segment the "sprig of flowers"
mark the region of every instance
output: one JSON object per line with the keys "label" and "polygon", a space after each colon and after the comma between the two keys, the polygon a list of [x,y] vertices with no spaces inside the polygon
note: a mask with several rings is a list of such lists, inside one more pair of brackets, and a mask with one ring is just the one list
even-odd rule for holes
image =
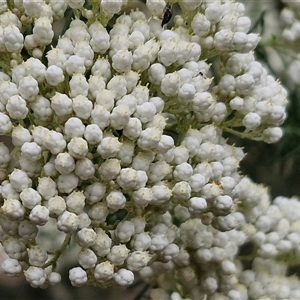
{"label": "sprig of flowers", "polygon": [[[248,282],[239,283],[238,275],[244,272],[236,256],[240,247],[254,237],[246,231],[254,220],[246,219],[256,208],[258,201],[246,207],[245,192],[260,188],[244,179],[238,169],[244,154],[242,149],[228,143],[222,133],[227,132],[246,138],[274,143],[283,135],[279,126],[285,121],[286,91],[255,59],[253,52],[259,41],[258,35],[249,32],[251,22],[244,14],[244,5],[230,1],[146,1],[151,17],[138,10],[121,14],[128,1],[92,1],[85,6],[85,1],[29,1],[18,2],[7,1],[1,8],[0,23],[1,78],[0,83],[0,134],[11,136],[13,151],[2,143],[0,147],[1,186],[0,241],[9,257],[1,266],[10,277],[24,274],[30,286],[43,288],[60,282],[57,266],[61,255],[72,242],[78,254],[78,266],[69,270],[69,278],[73,286],[91,284],[106,287],[112,284],[128,286],[138,277],[150,283],[155,283],[161,288],[152,290],[152,299],[187,297],[194,299],[215,298],[223,294],[226,299],[246,299],[253,296]],[[63,18],[67,9],[73,11],[74,17],[55,45],[53,23]],[[182,12],[174,17],[174,25],[171,29],[161,20],[166,8],[177,3]],[[207,58],[219,57],[219,78],[212,78]],[[56,235],[50,251],[43,237],[43,233]],[[262,243],[257,251],[259,257],[269,246]],[[290,288],[290,296],[299,290]]]}

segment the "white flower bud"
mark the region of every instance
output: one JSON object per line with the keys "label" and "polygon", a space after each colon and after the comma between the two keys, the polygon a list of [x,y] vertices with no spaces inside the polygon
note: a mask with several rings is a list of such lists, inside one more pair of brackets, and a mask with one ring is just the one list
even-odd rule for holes
{"label": "white flower bud", "polygon": [[19,192],[14,189],[11,184],[7,181],[5,181],[2,183],[1,190],[1,194],[3,198],[4,199],[8,198],[19,199]]}
{"label": "white flower bud", "polygon": [[283,132],[281,128],[279,127],[271,127],[264,130],[262,136],[264,142],[269,143],[274,143],[280,140],[283,134]]}
{"label": "white flower bud", "polygon": [[135,71],[141,72],[148,69],[150,65],[151,61],[152,54],[151,51],[152,50],[148,45],[144,44],[141,44],[137,46],[138,47],[134,50],[132,59],[133,57],[132,69]]}
{"label": "white flower bud", "polygon": [[106,190],[106,186],[104,183],[100,182],[96,182],[92,184],[87,186],[85,189],[85,195],[87,203],[91,204],[91,205],[98,202],[102,199],[105,194]]}
{"label": "white flower bud", "polygon": [[270,243],[266,243],[262,245],[261,246],[258,250],[258,255],[264,258],[272,258],[278,255],[278,250],[277,250],[275,245]]}
{"label": "white flower bud", "polygon": [[139,105],[137,106],[135,111],[134,116],[139,119],[142,123],[146,123],[152,121],[157,111],[156,112],[156,108],[154,104],[150,102],[146,102]]}
{"label": "white flower bud", "polygon": [[48,208],[50,217],[55,218],[56,218],[62,214],[66,209],[66,203],[64,199],[60,196],[55,196],[53,197],[52,197],[48,200],[47,207]]}
{"label": "white flower bud", "polygon": [[189,201],[189,207],[188,207],[190,212],[193,213],[200,213],[206,210],[207,206],[207,203],[205,199],[201,197],[192,197]]}
{"label": "white flower bud", "polygon": [[162,203],[166,203],[171,197],[172,196],[172,192],[167,186],[163,185],[155,185],[151,187],[153,195],[152,203],[155,205],[161,205]]}
{"label": "white flower bud", "polygon": [[247,114],[244,117],[242,122],[244,126],[245,126],[247,130],[254,130],[261,124],[261,120],[260,116],[256,113],[253,113],[251,112]]}
{"label": "white flower bud", "polygon": [[82,212],[85,205],[85,197],[83,193],[84,192],[74,191],[66,197],[66,203],[68,211],[72,212],[78,215],[79,214]]}
{"label": "white flower bud", "polygon": [[97,257],[95,253],[90,249],[86,248],[82,249],[81,250],[78,254],[78,261],[81,266],[86,269],[92,268],[96,265],[97,261]]}
{"label": "white flower bud", "polygon": [[36,161],[40,159],[42,155],[42,151],[41,147],[34,142],[26,142],[22,145],[21,150],[21,155],[28,160],[32,161]]}
{"label": "white flower bud", "polygon": [[54,38],[54,33],[52,29],[52,25],[50,21],[47,17],[40,17],[36,19],[35,20],[33,30],[33,35],[34,39],[39,45],[43,46],[47,45],[51,43],[53,36]]}
{"label": "white flower bud", "polygon": [[35,118],[42,120],[40,121],[45,121],[47,122],[51,120],[53,114],[53,110],[51,108],[51,104],[49,100],[41,96],[37,96],[33,102],[31,102],[31,107],[34,113]]}
{"label": "white flower bud", "polygon": [[107,195],[106,200],[107,206],[114,211],[124,208],[126,203],[126,199],[122,192],[116,191],[112,191]]}
{"label": "white flower bud", "polygon": [[100,143],[103,137],[103,133],[102,131],[97,124],[90,124],[85,127],[84,137],[90,145],[96,145]]}
{"label": "white flower bud", "polygon": [[146,267],[151,258],[151,256],[145,251],[135,251],[130,253],[126,260],[126,263],[129,270],[134,271],[139,271],[145,267]]}
{"label": "white flower bud", "polygon": [[122,144],[119,142],[117,137],[106,137],[104,138],[103,138],[100,144],[97,148],[97,153],[102,156],[101,157],[105,159],[116,156],[120,149]]}
{"label": "white flower bud", "polygon": [[107,85],[107,89],[113,91],[115,94],[116,99],[118,100],[125,95],[126,95],[127,91],[127,85],[126,80],[123,76],[119,75],[115,75],[117,76],[112,77],[110,81],[109,81]]}
{"label": "white flower bud", "polygon": [[229,231],[235,228],[236,226],[236,221],[234,217],[229,214],[230,215],[225,216],[221,216],[215,217],[214,218],[212,222],[212,226],[216,229],[222,232]]}
{"label": "white flower bud", "polygon": [[124,73],[130,70],[132,62],[133,62],[132,53],[125,49],[121,49],[123,50],[119,50],[113,55],[112,60],[112,66],[116,71],[120,73]]}
{"label": "white flower bud", "polygon": [[144,35],[140,32],[138,31],[134,31],[129,35],[128,40],[129,38],[129,48],[130,50],[134,50],[139,46],[145,43],[145,39]]}
{"label": "white flower bud", "polygon": [[8,78],[8,79],[4,81],[0,81],[1,98],[1,103],[4,105],[6,105],[8,100],[11,96],[18,95],[18,89],[16,84],[10,81],[10,78]]}
{"label": "white flower bud", "polygon": [[116,102],[117,106],[122,105],[123,105],[127,106],[130,111],[130,116],[136,110],[137,104],[137,99],[132,95],[126,95],[121,98],[121,99]]}
{"label": "white flower bud", "polygon": [[146,251],[149,247],[151,244],[151,238],[149,234],[145,232],[141,232],[141,233],[136,234],[133,239],[132,238],[131,244],[134,250],[139,251]]}
{"label": "white flower bud", "polygon": [[152,201],[153,197],[152,190],[149,188],[140,188],[132,193],[132,199],[137,207],[141,207],[141,208],[145,207]]}
{"label": "white flower bud", "polygon": [[149,10],[153,16],[156,16],[160,17],[164,12],[164,10],[166,6],[166,4],[165,0],[147,0],[146,5]]}
{"label": "white flower bud", "polygon": [[120,244],[122,245],[115,245],[111,248],[110,252],[107,256],[110,261],[115,265],[118,266],[118,265],[122,265],[127,257],[130,251],[124,244]]}
{"label": "white flower bud", "polygon": [[29,178],[27,173],[22,170],[16,169],[14,169],[14,170],[9,176],[10,183],[11,185],[16,191],[21,192],[23,189],[31,187],[32,183],[32,180]]}
{"label": "white flower bud", "polygon": [[75,162],[74,158],[68,153],[66,152],[62,153],[59,153],[56,157],[54,161],[55,169],[61,174],[65,175],[71,173],[75,168]]}
{"label": "white flower bud", "polygon": [[93,177],[95,172],[95,168],[93,162],[89,159],[87,158],[77,159],[74,172],[80,179],[85,180],[89,179]]}
{"label": "white flower bud", "polygon": [[11,258],[19,260],[24,260],[26,257],[27,259],[27,248],[24,242],[16,238],[12,237],[7,237],[2,243],[2,245],[4,249],[6,254]]}
{"label": "white flower bud", "polygon": [[147,174],[150,181],[155,182],[163,180],[165,177],[166,176],[171,173],[172,169],[172,167],[164,161],[158,161],[154,163],[151,163],[150,165]]}
{"label": "white flower bud", "polygon": [[123,4],[122,0],[117,0],[113,2],[112,2],[108,0],[102,0],[101,3],[101,8],[102,8],[104,13],[107,14],[118,14],[121,10]]}
{"label": "white flower bud", "polygon": [[163,250],[169,243],[169,241],[166,235],[164,234],[156,234],[151,237],[151,245],[149,246],[149,250],[155,252]]}
{"label": "white flower bud", "polygon": [[0,113],[0,134],[3,135],[4,135],[10,132],[12,128],[12,124],[10,120],[9,116],[8,116],[5,114],[1,112]]}
{"label": "white flower bud", "polygon": [[50,99],[51,101],[51,106],[52,108],[58,116],[64,116],[68,115],[72,113],[72,101],[67,95],[56,92],[56,94]]}
{"label": "white flower bud", "polygon": [[161,84],[161,82],[165,76],[166,72],[166,70],[165,66],[159,63],[156,63],[151,65],[148,71],[149,81],[154,84],[159,85]]}
{"label": "white flower bud", "polygon": [[111,127],[117,130],[121,130],[122,129],[126,126],[129,121],[131,113],[129,107],[126,105],[121,105],[123,104],[116,106],[112,111],[110,117],[110,123]]}
{"label": "white flower bud", "polygon": [[10,152],[9,148],[3,143],[0,143],[0,168],[6,168],[11,159]]}
{"label": "white flower bud", "polygon": [[[89,28],[89,29],[91,36],[90,44],[94,52],[99,53],[104,53],[109,49],[110,45],[110,37],[106,30],[100,22],[93,22]],[[95,67],[94,69],[95,63],[92,68],[92,73],[94,73]],[[102,59],[98,59],[99,61]]]}
{"label": "white flower bud", "polygon": [[70,193],[78,186],[79,178],[75,174],[71,172],[71,173],[64,175],[60,175],[57,179],[57,188],[59,192],[64,193]]}
{"label": "white flower bud", "polygon": [[110,251],[111,246],[112,242],[111,238],[101,229],[99,228],[97,232],[97,233],[94,245],[92,247],[98,256],[106,256]]}
{"label": "white flower bud", "polygon": [[82,212],[78,215],[79,219],[79,223],[78,228],[80,229],[89,227],[91,225],[92,221],[87,213],[83,212]]}
{"label": "white flower bud", "polygon": [[18,260],[10,258],[8,258],[3,261],[1,266],[5,273],[6,274],[9,276],[16,276],[20,275],[22,271],[22,267]]}
{"label": "white flower bud", "polygon": [[182,206],[178,204],[178,206],[177,204],[174,210],[174,213],[175,217],[179,220],[183,222],[190,218],[191,214],[189,212],[187,207]]}
{"label": "white flower bud", "polygon": [[18,95],[14,95],[9,98],[6,105],[6,109],[9,115],[12,119],[24,119],[27,117],[28,111],[27,104],[25,100],[20,96]]}
{"label": "white flower bud", "polygon": [[211,25],[210,21],[202,14],[198,12],[194,17],[191,23],[191,26],[195,34],[201,37],[206,36],[209,32]]}
{"label": "white flower bud", "polygon": [[133,283],[134,279],[134,273],[132,271],[124,269],[120,269],[117,273],[114,274],[114,279],[117,285],[122,286],[128,286]]}
{"label": "white flower bud", "polygon": [[221,195],[222,191],[220,187],[217,184],[213,183],[206,183],[201,190],[201,196],[206,199],[211,199],[216,197],[220,195]]}
{"label": "white flower bud", "polygon": [[94,276],[97,281],[104,281],[104,282],[109,280],[113,277],[114,273],[114,265],[108,261],[104,261],[106,262],[101,262],[101,263],[96,265],[94,273]]}
{"label": "white flower bud", "polygon": [[165,75],[161,82],[161,91],[167,96],[174,96],[178,93],[180,86],[180,77],[178,73],[176,72],[172,73],[169,73]]}
{"label": "white flower bud", "polygon": [[141,188],[145,186],[148,179],[148,178],[145,171],[141,171],[139,170],[137,171],[131,168],[122,168],[117,178],[117,182],[122,188],[126,190],[133,189],[137,189]]}
{"label": "white flower bud", "polygon": [[227,195],[220,195],[215,198],[213,205],[213,210],[214,215],[219,216],[217,215],[223,216],[228,215],[233,205],[233,201],[231,197]]}
{"label": "white flower bud", "polygon": [[46,200],[48,200],[52,197],[56,196],[57,194],[56,183],[49,177],[43,177],[38,179],[38,183],[37,190],[42,197]]}
{"label": "white flower bud", "polygon": [[54,65],[50,65],[47,69],[45,75],[45,76],[47,83],[53,86],[56,86],[63,82],[65,79],[65,77],[62,68],[61,68],[58,66]]}
{"label": "white flower bud", "polygon": [[85,127],[81,120],[80,119],[75,117],[70,117],[66,122],[64,126],[64,132],[68,139],[70,139],[74,137],[82,137],[84,132],[85,132]]}
{"label": "white flower bud", "polygon": [[94,245],[96,237],[96,233],[93,229],[89,228],[83,228],[77,232],[76,239],[78,245],[84,248],[86,248]]}
{"label": "white flower bud", "polygon": [[72,285],[77,287],[83,285],[87,282],[87,275],[86,271],[85,271],[80,267],[76,267],[69,270],[69,278],[71,282]]}
{"label": "white flower bud", "polygon": [[[100,94],[102,97],[103,91],[103,90],[106,91],[105,86],[106,88],[106,82],[104,77],[100,74],[94,74],[96,75],[91,75],[88,80],[88,85],[89,83],[88,90],[89,94],[91,95],[93,99],[98,99]],[[103,101],[97,101],[97,105],[98,103],[101,105],[103,104],[100,102],[102,102],[106,103]],[[113,92],[112,91],[111,94],[113,98],[114,96]],[[106,108],[106,105],[102,105],[105,106]]]}
{"label": "white flower bud", "polygon": [[174,140],[171,136],[163,134],[160,139],[157,145],[154,149],[155,152],[160,153],[166,153],[170,150],[173,149],[174,145]]}
{"label": "white flower bud", "polygon": [[85,96],[87,96],[88,95],[89,85],[84,75],[80,73],[75,73],[77,74],[73,74],[73,75],[69,82],[69,86],[70,90],[69,95],[71,98],[74,98],[80,95]]}
{"label": "white flower bud", "polygon": [[217,280],[213,277],[207,277],[201,282],[201,286],[202,290],[206,293],[210,293],[210,294],[214,293],[217,289],[218,288],[218,284]]}
{"label": "white flower bud", "polygon": [[69,151],[70,155],[77,159],[83,158],[87,155],[88,151],[88,144],[83,138],[79,137],[73,137],[68,144],[67,147]]}
{"label": "white flower bud", "polygon": [[98,172],[102,180],[108,181],[116,178],[118,175],[121,169],[120,162],[118,159],[107,159],[101,164],[98,170]]}
{"label": "white flower bud", "polygon": [[35,238],[36,237],[38,232],[38,228],[35,224],[28,220],[25,220],[21,222],[18,227],[18,233],[22,238],[30,240]]}
{"label": "white flower bud", "polygon": [[174,162],[177,166],[178,165],[185,162],[189,159],[189,152],[187,148],[183,145],[178,146],[180,147],[175,147],[173,151],[173,156],[174,154],[173,160],[173,164]]}
{"label": "white flower bud", "polygon": [[64,67],[67,73],[72,76],[74,74],[79,73],[84,74],[86,70],[84,63],[84,58],[81,57],[77,55],[72,55],[65,61],[64,66]]}
{"label": "white flower bud", "polygon": [[136,145],[132,141],[125,139],[123,139],[123,142],[119,152],[118,151],[117,157],[121,160],[121,164],[122,164],[125,166],[131,164],[134,155]]}
{"label": "white flower bud", "polygon": [[118,239],[121,243],[125,243],[129,241],[134,234],[135,232],[134,224],[132,222],[128,221],[123,221],[119,223],[118,224],[114,232],[114,234]]}
{"label": "white flower bud", "polygon": [[191,194],[191,188],[188,182],[184,181],[182,181],[175,184],[172,190],[172,196],[179,201],[187,200],[190,198]]}
{"label": "white flower bud", "polygon": [[24,273],[26,280],[33,288],[42,287],[45,282],[47,278],[47,276],[44,269],[40,268],[41,267],[30,266]]}
{"label": "white flower bud", "polygon": [[128,138],[132,140],[137,139],[140,135],[142,131],[142,126],[141,121],[137,118],[130,118],[127,124],[123,129],[123,134]]}
{"label": "white flower bud", "polygon": [[189,180],[193,173],[193,169],[191,165],[185,162],[182,163],[176,166],[173,172],[173,175],[176,180],[180,180],[187,181]]}
{"label": "white flower bud", "polygon": [[33,246],[27,250],[29,259],[30,266],[31,265],[38,267],[42,267],[48,258],[48,256],[47,251],[41,248],[42,247],[38,245],[34,245],[36,246]]}
{"label": "white flower bud", "polygon": [[92,103],[88,98],[83,95],[78,95],[72,99],[72,101],[73,109],[77,117],[85,120],[89,118],[91,114],[93,108],[93,104]]}
{"label": "white flower bud", "polygon": [[68,234],[69,233],[76,231],[77,227],[78,229],[79,222],[79,218],[76,214],[66,211],[65,211],[58,217],[57,226],[58,230],[62,231]]}
{"label": "white flower bud", "polygon": [[3,214],[4,214],[12,220],[16,220],[21,218],[23,217],[25,213],[25,209],[22,205],[20,201],[15,199],[10,198],[6,198],[8,199],[4,200],[4,204],[1,207]]}
{"label": "white flower bud", "polygon": [[23,206],[29,209],[33,209],[36,205],[41,204],[41,195],[35,190],[31,188],[25,188],[20,194],[20,198],[22,202]]}
{"label": "white flower bud", "polygon": [[[15,147],[20,147],[26,142],[31,142],[33,138],[32,137],[28,129],[25,128],[19,125],[18,126],[13,128],[11,135],[12,135],[12,142]],[[1,116],[0,114],[0,118],[1,120]]]}
{"label": "white flower bud", "polygon": [[47,207],[40,205],[36,205],[31,211],[29,217],[30,220],[36,224],[42,226],[46,224],[48,222],[49,218],[49,211],[47,208]]}
{"label": "white flower bud", "polygon": [[95,203],[88,212],[89,217],[92,219],[93,223],[97,224],[101,224],[105,222],[107,217],[109,213],[109,210],[106,204],[102,202],[97,202],[99,203]]}
{"label": "white flower bud", "polygon": [[219,124],[223,121],[227,114],[227,108],[225,104],[221,102],[219,102],[215,104],[213,112],[211,119],[215,124]]}
{"label": "white flower bud", "polygon": [[162,135],[162,131],[159,128],[155,127],[149,127],[142,131],[138,140],[138,145],[141,149],[145,150],[149,150],[154,148],[157,147]]}
{"label": "white flower bud", "polygon": [[22,50],[23,46],[24,37],[23,36],[20,32],[19,28],[14,25],[15,24],[11,24],[9,25],[4,27],[3,30],[3,36],[2,40],[5,47],[8,52],[18,52]]}
{"label": "white flower bud", "polygon": [[61,275],[59,273],[55,272],[51,272],[48,276],[48,280],[51,285],[53,285],[57,284],[61,282]]}

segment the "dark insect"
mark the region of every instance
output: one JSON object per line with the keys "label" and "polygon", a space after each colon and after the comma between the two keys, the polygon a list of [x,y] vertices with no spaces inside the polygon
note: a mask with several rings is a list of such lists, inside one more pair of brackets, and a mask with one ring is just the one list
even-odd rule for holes
{"label": "dark insect", "polygon": [[162,21],[161,25],[162,27],[169,22],[172,16],[172,10],[170,5],[168,4],[167,3],[165,10]]}

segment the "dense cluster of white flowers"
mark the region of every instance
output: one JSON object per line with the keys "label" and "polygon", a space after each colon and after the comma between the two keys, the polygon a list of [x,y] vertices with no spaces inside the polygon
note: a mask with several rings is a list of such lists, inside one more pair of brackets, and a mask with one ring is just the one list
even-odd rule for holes
{"label": "dense cluster of white flowers", "polygon": [[300,36],[300,6],[299,2],[295,1],[283,0],[284,8],[282,9],[280,17],[283,22],[285,26],[283,33],[283,37],[284,37],[286,41],[293,42],[298,40],[299,42]]}
{"label": "dense cluster of white flowers", "polygon": [[[253,52],[259,40],[256,34],[248,33],[251,22],[244,14],[244,5],[230,1],[178,1],[182,13],[174,17],[174,26],[170,30],[162,22],[168,2],[146,0],[149,17],[137,9],[118,16],[111,26],[112,18],[126,7],[127,1],[93,1],[89,9],[84,7],[85,1],[24,1],[2,3],[0,7],[0,47],[1,57],[0,88],[0,135],[11,136],[13,150],[0,143],[0,178],[1,182],[0,241],[8,257],[1,266],[10,277],[24,274],[30,286],[43,288],[61,282],[57,267],[59,258],[74,240],[78,266],[69,270],[69,278],[73,286],[92,284],[104,287],[111,285],[128,286],[138,277],[160,286],[150,295],[154,299],[245,299],[267,295],[272,298],[277,289],[263,290],[262,294],[256,294],[255,284],[269,285],[269,273],[276,275],[282,297],[300,294],[294,279],[285,278],[285,267],[274,263],[275,259],[297,250],[300,242],[297,226],[296,200],[278,199],[271,205],[266,192],[239,174],[239,164],[244,155],[242,149],[228,143],[223,136],[224,132],[269,143],[277,142],[283,133],[279,127],[285,119],[286,91],[255,59]],[[240,247],[250,242],[257,254],[251,272],[243,269],[242,260],[237,257]],[[68,7],[73,9],[75,17],[55,44],[53,24],[62,18]],[[207,58],[220,57],[220,78],[211,79]],[[54,236],[51,247],[42,237],[45,233]],[[281,280],[287,280],[286,289],[280,289]],[[261,259],[271,259],[264,261],[265,269],[261,267]],[[51,248],[61,241],[60,247]]]}
{"label": "dense cluster of white flowers", "polygon": [[280,18],[284,26],[282,33],[283,41],[284,43],[289,45],[289,53],[290,59],[286,74],[288,78],[287,82],[287,86],[292,89],[300,85],[300,56],[299,52],[300,30],[300,5],[298,1],[293,1],[283,0],[284,6],[281,12]]}

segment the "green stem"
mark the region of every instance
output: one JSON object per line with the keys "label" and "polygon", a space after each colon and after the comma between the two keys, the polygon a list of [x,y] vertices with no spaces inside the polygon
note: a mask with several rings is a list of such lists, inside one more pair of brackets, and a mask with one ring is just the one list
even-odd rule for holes
{"label": "green stem", "polygon": [[261,137],[253,136],[253,133],[252,132],[246,133],[248,132],[240,132],[230,128],[226,127],[222,128],[223,131],[230,133],[241,138],[245,139],[245,138],[257,141],[261,141],[262,140]]}
{"label": "green stem", "polygon": [[46,268],[51,265],[55,268],[52,269],[55,269],[57,261],[61,255],[67,247],[69,245],[72,235],[73,234],[67,234],[60,248],[55,251],[54,253],[54,257],[42,267],[45,268]]}

